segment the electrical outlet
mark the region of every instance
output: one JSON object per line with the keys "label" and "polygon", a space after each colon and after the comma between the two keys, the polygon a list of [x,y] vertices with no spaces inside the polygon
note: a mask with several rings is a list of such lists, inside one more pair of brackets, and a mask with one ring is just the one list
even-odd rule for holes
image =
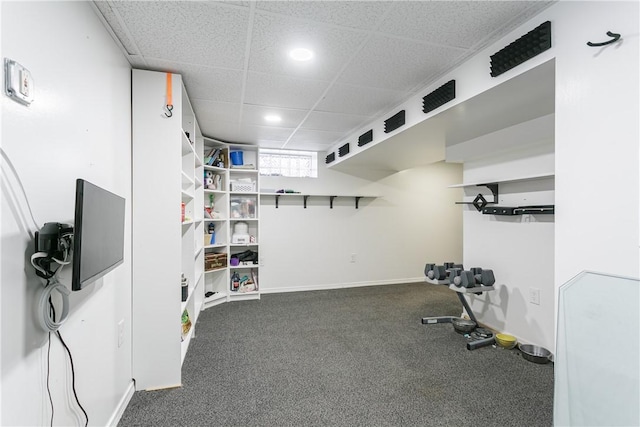
{"label": "electrical outlet", "polygon": [[119,349],[122,345],[124,341],[124,329],[125,321],[126,320],[122,319],[118,322],[117,326],[118,338],[118,347]]}
{"label": "electrical outlet", "polygon": [[355,263],[356,261],[356,255],[355,253],[351,253],[350,261],[351,263]]}
{"label": "electrical outlet", "polygon": [[529,291],[529,301],[531,304],[540,305],[540,289],[534,288],[530,288]]}

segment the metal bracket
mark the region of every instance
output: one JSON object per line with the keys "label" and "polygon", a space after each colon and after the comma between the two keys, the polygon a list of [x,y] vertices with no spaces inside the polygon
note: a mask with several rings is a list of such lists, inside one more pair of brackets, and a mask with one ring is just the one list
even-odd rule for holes
{"label": "metal bracket", "polygon": [[363,197],[359,196],[356,196],[355,199],[355,209],[358,209],[359,207],[359,200]]}
{"label": "metal bracket", "polygon": [[330,202],[330,209],[333,209],[333,203],[334,199],[338,196],[329,196]]}

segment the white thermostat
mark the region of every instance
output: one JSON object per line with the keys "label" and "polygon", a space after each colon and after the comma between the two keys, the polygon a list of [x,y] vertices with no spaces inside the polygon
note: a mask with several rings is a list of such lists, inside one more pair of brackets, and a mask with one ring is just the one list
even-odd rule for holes
{"label": "white thermostat", "polygon": [[34,99],[34,85],[32,77],[28,69],[16,62],[7,58],[4,59],[5,73],[5,93],[11,98],[25,105],[29,106]]}

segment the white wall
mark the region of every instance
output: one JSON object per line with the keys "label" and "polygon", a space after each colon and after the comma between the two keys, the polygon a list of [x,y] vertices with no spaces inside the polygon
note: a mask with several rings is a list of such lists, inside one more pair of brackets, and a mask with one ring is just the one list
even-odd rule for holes
{"label": "white wall", "polygon": [[[2,56],[18,61],[30,70],[35,82],[35,102],[28,108],[2,96],[2,148],[13,164],[22,182],[37,223],[73,221],[75,178],[84,178],[127,199],[125,263],[85,290],[72,293],[70,317],[60,330],[72,352],[75,365],[76,387],[80,401],[89,414],[91,425],[103,425],[113,421],[118,407],[131,389],[131,347],[130,156],[130,67],[87,2],[2,2]],[[50,425],[50,411],[45,382],[46,372],[47,334],[39,328],[34,315],[35,295],[42,285],[27,262],[34,249],[28,232],[35,228],[28,216],[18,183],[4,160],[2,167],[2,255],[1,259],[2,425]],[[70,388],[70,369],[60,342],[53,336],[51,350],[51,387],[55,409],[54,425],[82,425]],[[124,344],[118,349],[116,324],[123,319],[125,323]],[[70,279],[67,270],[62,279]]]}
{"label": "white wall", "polygon": [[[582,2],[578,5],[561,3],[553,8],[555,19],[566,24],[556,26],[557,83],[556,90],[556,198],[563,203],[556,216],[556,283],[558,287],[583,270],[589,270],[624,276],[640,277],[638,246],[639,225],[638,220],[639,174],[638,170],[639,136],[639,3],[635,2]],[[622,34],[622,42],[603,48],[591,48],[584,45],[587,40],[607,41],[606,30]],[[577,12],[580,20],[574,19]]]}
{"label": "white wall", "polygon": [[[553,288],[547,288],[553,297],[543,296],[544,311],[516,323],[504,321],[496,324],[520,336],[519,330],[529,324],[545,329],[533,334],[523,333],[521,337],[530,337],[535,343],[555,348],[555,327],[551,318],[557,310],[557,293],[560,286],[581,271],[590,270],[635,277],[640,276],[639,235],[638,119],[639,115],[638,100],[638,2],[596,1],[562,1],[556,3],[499,40],[390,112],[400,110],[415,111],[423,95],[454,78],[461,84],[451,107],[555,58],[556,76],[555,130],[555,195],[556,208],[553,246],[548,247],[547,253],[554,253],[553,272]],[[489,76],[489,56],[547,20],[552,22],[552,48],[495,78]],[[499,319],[505,316],[503,305],[491,303],[480,306],[480,319]],[[587,47],[586,41],[607,41],[606,31],[622,33],[622,41],[604,48]],[[528,283],[521,288],[510,282],[519,299],[528,293]],[[429,119],[432,115],[424,115],[417,119],[413,116],[408,117],[407,126]],[[378,139],[362,149],[387,142]],[[356,132],[344,140],[353,140],[360,133]],[[379,120],[362,129],[381,125]],[[359,150],[353,150],[349,156],[356,156]],[[465,219],[465,237],[469,230]],[[464,259],[467,266],[475,261]],[[526,163],[519,162],[521,167],[527,168]],[[496,271],[499,282],[502,273]],[[334,150],[345,141],[335,144]]]}
{"label": "white wall", "polygon": [[[302,179],[261,177],[261,187],[275,189],[286,188],[309,193],[328,194],[378,195],[377,199],[362,199],[356,211],[354,198],[338,198],[334,200],[334,208],[330,210],[328,198],[308,198],[308,208],[304,210],[302,198],[281,198],[276,210],[273,196],[263,196],[261,206],[261,290],[265,292],[336,288],[350,286],[399,283],[424,280],[424,263],[432,262],[458,261],[462,258],[461,237],[461,210],[453,203],[462,197],[460,189],[447,189],[448,185],[461,182],[461,166],[438,163],[426,167],[403,171],[378,181],[370,181],[358,178],[320,166],[318,179]],[[356,254],[356,262],[351,264],[351,254]]]}

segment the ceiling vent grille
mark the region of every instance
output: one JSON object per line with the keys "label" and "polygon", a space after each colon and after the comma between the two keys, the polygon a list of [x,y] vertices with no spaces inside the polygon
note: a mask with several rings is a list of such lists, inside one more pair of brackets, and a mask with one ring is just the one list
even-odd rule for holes
{"label": "ceiling vent grille", "polygon": [[350,150],[349,143],[347,143],[345,144],[339,148],[339,156],[342,157],[349,153]]}
{"label": "ceiling vent grille", "polygon": [[335,161],[335,152],[333,152],[328,155],[327,155],[325,159],[325,163],[328,164],[334,161]]}
{"label": "ceiling vent grille", "polygon": [[521,64],[546,50],[551,49],[551,24],[549,20],[542,24],[494,54],[490,56],[491,64],[490,76],[495,77]]}
{"label": "ceiling vent grille", "polygon": [[388,119],[384,123],[384,128],[385,126],[384,132],[387,133],[391,132],[404,125],[405,123],[405,110],[401,110],[401,111],[397,113],[393,116]]}
{"label": "ceiling vent grille", "polygon": [[441,86],[433,91],[427,95],[423,97],[423,112],[427,113],[437,108],[454,99],[455,99],[455,80],[450,80],[450,81]]}
{"label": "ceiling vent grille", "polygon": [[373,141],[373,131],[372,129],[362,134],[358,139],[358,146],[361,147]]}

